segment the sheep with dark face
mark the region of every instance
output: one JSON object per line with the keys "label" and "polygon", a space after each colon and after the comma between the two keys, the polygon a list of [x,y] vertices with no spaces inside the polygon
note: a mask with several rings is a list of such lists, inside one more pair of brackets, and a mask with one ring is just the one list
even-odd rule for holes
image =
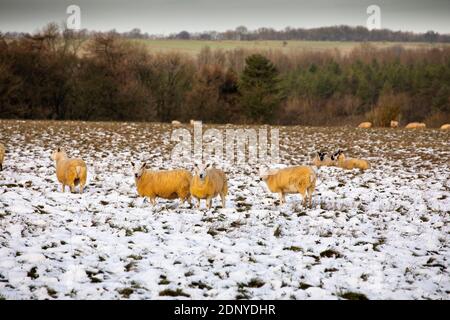
{"label": "sheep with dark face", "polygon": [[317,167],[326,166],[334,166],[336,165],[336,161],[329,156],[328,156],[326,152],[320,152],[320,151],[316,153],[312,160],[312,164]]}

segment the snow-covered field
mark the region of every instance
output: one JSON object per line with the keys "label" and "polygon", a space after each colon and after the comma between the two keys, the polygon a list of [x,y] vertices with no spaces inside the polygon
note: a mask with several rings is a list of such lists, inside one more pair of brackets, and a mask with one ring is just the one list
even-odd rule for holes
{"label": "snow-covered field", "polygon": [[[269,193],[263,184],[256,180],[258,167],[225,167],[230,183],[226,209],[221,209],[217,199],[213,210],[192,209],[175,201],[160,200],[155,209],[136,194],[129,160],[147,160],[153,168],[170,168],[170,126],[158,124],[0,121],[0,140],[9,148],[3,170],[0,174],[0,299],[118,299],[189,299],[329,299],[366,297],[370,299],[450,299],[449,259],[450,163],[450,133],[434,130],[412,131],[383,129],[361,130],[350,128],[310,128],[298,127],[280,128],[281,163],[287,165],[307,163],[311,153],[318,149],[333,150],[340,147],[351,155],[364,157],[372,162],[374,168],[364,173],[324,167],[318,171],[319,181],[312,209],[302,209],[299,195],[287,196],[287,204],[278,207],[277,196]],[[70,156],[83,156],[89,167],[88,183],[84,195],[61,193],[50,154],[59,145],[66,148]],[[183,167],[193,169],[187,162]]]}

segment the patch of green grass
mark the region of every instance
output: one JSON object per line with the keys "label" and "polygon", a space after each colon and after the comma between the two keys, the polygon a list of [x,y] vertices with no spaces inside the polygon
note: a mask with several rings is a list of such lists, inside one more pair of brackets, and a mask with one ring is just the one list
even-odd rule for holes
{"label": "patch of green grass", "polygon": [[134,289],[127,287],[128,288],[124,288],[117,290],[119,294],[121,294],[124,298],[128,299],[130,296],[130,295],[134,293]]}
{"label": "patch of green grass", "polygon": [[280,237],[281,235],[281,225],[278,225],[274,232],[274,236],[276,237]]}
{"label": "patch of green grass", "polygon": [[39,274],[37,272],[37,267],[35,266],[33,267],[27,272],[27,276],[32,279],[33,279],[33,280],[38,278],[39,276]]}
{"label": "patch of green grass", "polygon": [[189,286],[193,288],[196,287],[200,289],[204,289],[211,290],[212,288],[212,287],[200,281],[195,281],[193,282],[189,285]]}
{"label": "patch of green grass", "polygon": [[341,258],[342,256],[339,252],[333,249],[329,249],[325,250],[320,253],[320,257],[325,257],[330,258],[332,257],[337,258]]}
{"label": "patch of green grass", "polygon": [[282,249],[284,250],[288,250],[296,252],[303,252],[303,249],[301,247],[295,246],[289,246],[291,247],[286,247]]}
{"label": "patch of green grass", "polygon": [[364,294],[355,292],[347,292],[337,295],[340,297],[347,300],[369,300]]}
{"label": "patch of green grass", "polygon": [[300,282],[299,287],[301,290],[305,290],[313,286],[311,285],[306,283]]}
{"label": "patch of green grass", "polygon": [[179,296],[190,297],[190,295],[182,291],[182,289],[177,288],[176,290],[166,289],[160,292],[159,295],[160,296],[168,296],[175,297]]}

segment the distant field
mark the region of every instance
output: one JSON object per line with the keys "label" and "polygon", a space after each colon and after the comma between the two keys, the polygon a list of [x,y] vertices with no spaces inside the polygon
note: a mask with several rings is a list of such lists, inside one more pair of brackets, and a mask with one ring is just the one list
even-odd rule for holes
{"label": "distant field", "polygon": [[[348,52],[354,48],[360,46],[361,42],[318,41],[289,41],[285,44],[281,41],[211,41],[189,40],[132,40],[132,41],[145,44],[151,51],[161,52],[172,51],[179,51],[194,55],[198,53],[202,48],[207,46],[213,49],[219,49],[230,50],[238,48],[267,50],[268,49],[280,49],[287,52],[294,50],[312,50],[321,51],[333,49],[338,49],[344,52]],[[444,46],[449,46],[450,44],[409,43],[395,42],[372,42],[370,43],[380,48],[384,48],[401,45],[408,49],[423,48],[436,48]]]}

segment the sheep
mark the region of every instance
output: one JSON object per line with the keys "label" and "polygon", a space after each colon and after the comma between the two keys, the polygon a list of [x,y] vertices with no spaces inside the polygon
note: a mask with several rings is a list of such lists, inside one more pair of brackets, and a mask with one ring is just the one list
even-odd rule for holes
{"label": "sheep", "polygon": [[79,185],[79,194],[83,193],[83,190],[86,183],[87,177],[87,167],[85,163],[82,159],[69,159],[65,151],[60,148],[53,152],[51,157],[56,163],[56,173],[58,181],[62,184],[62,192],[65,192],[65,187],[69,186],[72,193],[74,192],[75,186]]}
{"label": "sheep", "polygon": [[192,126],[197,125],[202,125],[202,121],[195,120],[191,119],[190,121],[190,125]]}
{"label": "sheep", "polygon": [[301,194],[303,199],[302,204],[305,208],[308,202],[310,209],[312,206],[312,195],[315,190],[317,176],[313,168],[309,166],[296,166],[282,169],[268,169],[264,167],[261,168],[259,174],[260,178],[265,182],[271,192],[279,194],[281,204],[285,203],[285,194],[293,194],[297,193]]}
{"label": "sheep", "polygon": [[3,171],[3,163],[5,155],[6,149],[5,151],[5,147],[1,142],[0,145],[0,171]]}
{"label": "sheep", "polygon": [[390,123],[390,127],[393,128],[397,128],[399,124],[399,122],[397,121],[392,120]]}
{"label": "sheep", "polygon": [[445,124],[441,126],[440,129],[443,130],[450,130],[450,124]]}
{"label": "sheep", "polygon": [[312,161],[312,165],[313,165],[319,168],[319,167],[324,166],[335,166],[336,164],[335,160],[330,157],[326,155],[326,152],[317,152],[315,156],[313,157]]}
{"label": "sheep", "polygon": [[144,163],[141,165],[137,165],[131,161],[131,163],[134,173],[136,187],[138,195],[149,199],[152,205],[156,205],[156,199],[157,197],[170,200],[178,198],[182,203],[187,202],[191,206],[191,198],[189,189],[192,176],[190,172],[184,169],[166,170],[157,171],[146,169],[148,163]]}
{"label": "sheep", "polygon": [[336,157],[337,155],[337,164],[340,168],[348,170],[356,169],[360,169],[362,171],[372,168],[370,164],[367,160],[357,159],[352,158],[346,159],[345,155],[344,155],[343,151],[339,150],[338,151],[335,155]]}
{"label": "sheep", "polygon": [[172,126],[179,127],[182,125],[180,121],[174,120],[171,122]]}
{"label": "sheep", "polygon": [[424,123],[413,122],[408,124],[404,127],[407,129],[421,129],[426,128],[426,124]]}
{"label": "sheep", "polygon": [[359,128],[370,128],[372,127],[372,123],[370,122],[363,122],[359,124],[358,127]]}
{"label": "sheep", "polygon": [[197,208],[200,208],[200,203],[201,199],[206,199],[206,206],[210,209],[212,205],[212,199],[219,195],[221,199],[222,204],[222,208],[225,208],[226,201],[226,197],[228,192],[228,186],[227,179],[225,174],[222,170],[214,168],[211,164],[203,165],[194,164],[194,175],[191,183],[190,190],[193,197],[197,199]]}

